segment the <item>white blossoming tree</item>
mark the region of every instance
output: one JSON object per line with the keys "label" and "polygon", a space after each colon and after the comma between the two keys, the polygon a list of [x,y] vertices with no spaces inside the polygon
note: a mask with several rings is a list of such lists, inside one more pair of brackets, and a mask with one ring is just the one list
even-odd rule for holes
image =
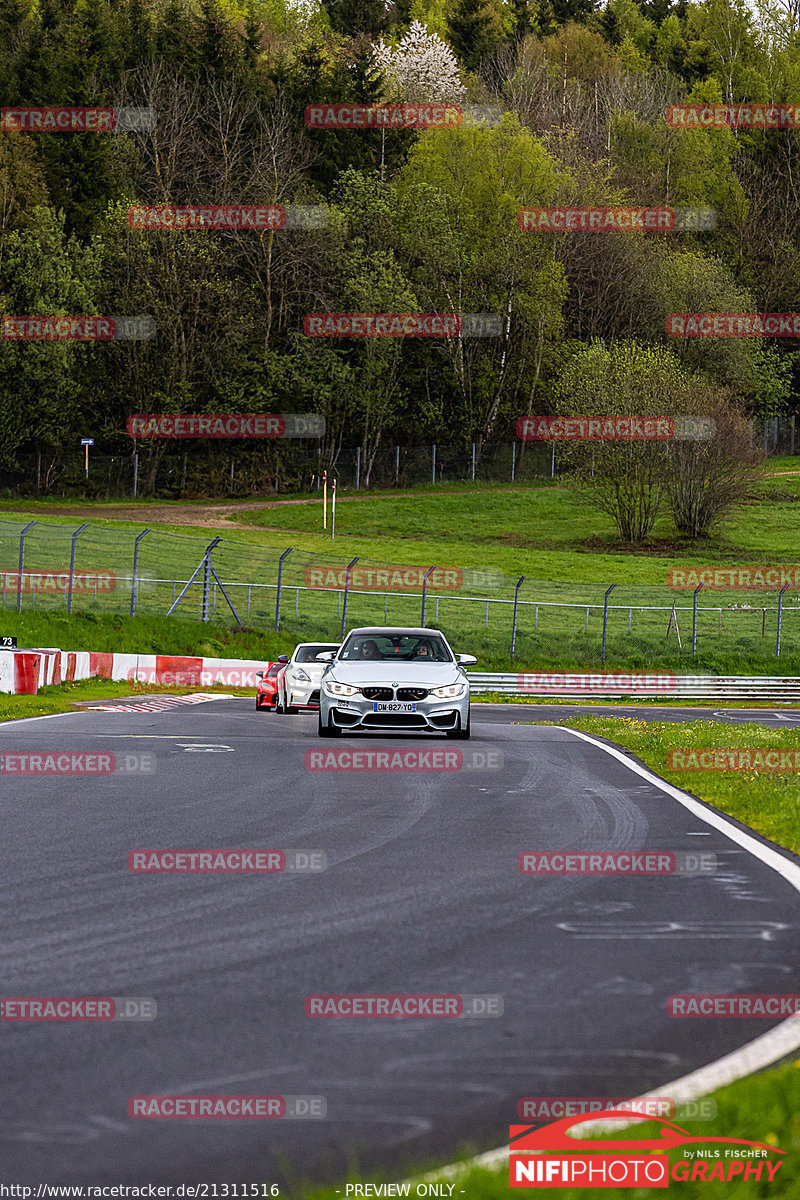
{"label": "white blossoming tree", "polygon": [[375,47],[374,64],[383,72],[388,82],[395,86],[403,100],[412,103],[457,103],[463,99],[466,90],[459,76],[456,58],[447,44],[435,33],[430,32],[420,21],[415,20],[395,48],[381,40]]}

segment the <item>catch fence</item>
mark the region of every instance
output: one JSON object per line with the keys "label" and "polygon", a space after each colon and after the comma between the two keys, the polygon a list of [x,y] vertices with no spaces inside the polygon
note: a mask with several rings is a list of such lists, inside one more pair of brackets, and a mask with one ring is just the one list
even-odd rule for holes
{"label": "catch fence", "polygon": [[458,651],[529,661],[624,662],[645,669],[654,659],[691,658],[694,651],[717,651],[767,659],[800,651],[800,569],[797,585],[774,591],[679,591],[650,585],[546,581],[526,576],[510,577],[497,568],[432,562],[419,567],[305,551],[293,547],[269,548],[257,543],[88,524],[75,525],[0,520],[0,612],[13,610],[160,616],[222,622],[284,632],[288,642],[306,639],[337,640],[347,628],[363,625],[430,625],[441,629]]}

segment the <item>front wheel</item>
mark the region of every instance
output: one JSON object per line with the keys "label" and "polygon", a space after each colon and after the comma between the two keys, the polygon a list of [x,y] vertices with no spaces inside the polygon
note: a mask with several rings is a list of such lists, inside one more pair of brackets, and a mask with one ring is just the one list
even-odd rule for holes
{"label": "front wheel", "polygon": [[470,712],[468,708],[467,719],[465,727],[446,731],[446,736],[451,739],[456,740],[466,740],[470,739]]}
{"label": "front wheel", "polygon": [[322,738],[331,738],[341,736],[341,729],[332,724],[323,724],[321,706],[318,715],[318,736]]}

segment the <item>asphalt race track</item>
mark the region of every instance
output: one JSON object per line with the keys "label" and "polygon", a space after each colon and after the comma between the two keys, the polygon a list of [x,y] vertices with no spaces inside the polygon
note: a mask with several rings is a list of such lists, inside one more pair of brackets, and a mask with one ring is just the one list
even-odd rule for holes
{"label": "asphalt race track", "polygon": [[[85,711],[0,726],[4,752],[155,753],[154,775],[0,777],[3,996],[152,996],[159,1011],[153,1022],[1,1022],[4,1102],[0,1111],[0,1161],[5,1182],[107,1183],[283,1182],[285,1174],[340,1180],[353,1161],[400,1179],[411,1165],[450,1161],[465,1144],[478,1151],[504,1144],[521,1096],[626,1096],[656,1088],[756,1038],[779,1020],[677,1020],[667,1016],[665,998],[674,992],[800,992],[798,894],[778,873],[602,749],[559,728],[513,723],[555,718],[552,709],[475,706],[470,743],[363,735],[324,743],[316,738],[316,715],[257,714],[251,700],[237,697],[157,713]],[[694,878],[529,878],[517,872],[520,851],[643,849],[715,853],[719,871]],[[239,875],[132,874],[126,866],[129,850],[173,848],[288,848],[325,851],[328,868],[315,874]],[[303,1012],[308,993],[500,993],[505,1012],[494,1018],[315,1020]],[[129,1096],[167,1093],[316,1095],[327,1099],[325,1120],[130,1120]],[[319,773],[304,768],[306,750],[419,746],[502,753],[502,769],[439,772]]]}

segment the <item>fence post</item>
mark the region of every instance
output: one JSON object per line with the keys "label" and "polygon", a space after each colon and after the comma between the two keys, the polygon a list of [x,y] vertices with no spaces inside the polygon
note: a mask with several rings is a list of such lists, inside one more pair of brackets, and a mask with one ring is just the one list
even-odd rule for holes
{"label": "fence post", "polygon": [[203,566],[203,584],[202,607],[202,620],[206,623],[209,619],[209,589],[211,573],[211,567],[210,554],[214,547],[221,541],[221,537],[216,537],[207,547],[204,555]]}
{"label": "fence post", "polygon": [[68,613],[72,614],[72,605],[74,585],[74,575],[77,543],[77,539],[81,532],[86,529],[89,523],[84,523],[72,534],[68,593],[67,604]]}
{"label": "fence post", "polygon": [[133,462],[134,471],[133,472],[133,497],[137,499],[138,489],[138,450],[134,451]]}
{"label": "fence post", "polygon": [[400,454],[400,447],[398,444],[396,447],[395,462],[395,486],[399,485],[399,476]]}
{"label": "fence post", "polygon": [[432,483],[435,484],[436,480],[436,446],[435,442],[432,446]]}
{"label": "fence post", "polygon": [[360,490],[360,476],[361,454],[361,449],[359,446],[356,451],[356,470],[355,489],[356,491]]}
{"label": "fence post", "polygon": [[281,598],[281,591],[283,568],[284,561],[294,548],[290,547],[285,550],[279,559],[278,566],[278,572],[276,596],[275,631],[279,630]]}
{"label": "fence post", "polygon": [[20,537],[18,567],[18,583],[17,606],[17,611],[21,611],[23,580],[25,540],[27,534],[34,526],[37,522],[34,520],[27,524],[21,532]]}
{"label": "fence post", "polygon": [[347,567],[342,609],[341,626],[340,637],[343,642],[344,639],[348,602],[351,573],[352,569],[359,560],[359,556],[357,556],[350,561]]}
{"label": "fence post", "polygon": [[476,461],[476,446],[475,442],[471,442],[471,481],[475,483]]}
{"label": "fence post", "polygon": [[693,655],[696,655],[697,628],[697,599],[699,591],[703,588],[704,584],[701,582],[694,591],[693,596],[693,620],[692,643],[692,651]]}
{"label": "fence post", "polygon": [[796,419],[794,414],[790,417],[791,433],[791,447],[790,454],[793,456],[795,452],[795,429]]}
{"label": "fence post", "polygon": [[552,443],[551,460],[551,478],[554,478],[555,468],[555,442]]}
{"label": "fence post", "polygon": [[516,442],[512,441],[511,447],[512,451],[511,456],[511,482],[513,483],[515,480],[515,470],[516,448]]}
{"label": "fence post", "polygon": [[434,570],[436,566],[431,566],[426,572],[423,581],[422,603],[421,620],[421,627],[425,627],[426,612],[427,590],[428,580],[431,574]]}
{"label": "fence post", "polygon": [[515,646],[517,630],[518,606],[518,600],[520,588],[524,581],[525,577],[521,576],[516,585],[514,602],[511,650],[510,656],[513,661],[515,652]]}
{"label": "fence post", "polygon": [[779,592],[778,602],[777,625],[776,650],[776,657],[780,656],[781,636],[782,612],[782,602],[784,593],[790,585],[787,582]]}
{"label": "fence post", "polygon": [[134,544],[134,552],[132,574],[131,594],[130,617],[135,616],[138,599],[138,569],[139,545],[144,536],[151,530],[145,529],[136,538]]}
{"label": "fence post", "polygon": [[603,626],[602,635],[602,641],[601,662],[605,666],[606,656],[606,643],[607,627],[608,605],[609,598],[611,591],[615,588],[616,584],[612,584],[605,593],[604,600]]}

